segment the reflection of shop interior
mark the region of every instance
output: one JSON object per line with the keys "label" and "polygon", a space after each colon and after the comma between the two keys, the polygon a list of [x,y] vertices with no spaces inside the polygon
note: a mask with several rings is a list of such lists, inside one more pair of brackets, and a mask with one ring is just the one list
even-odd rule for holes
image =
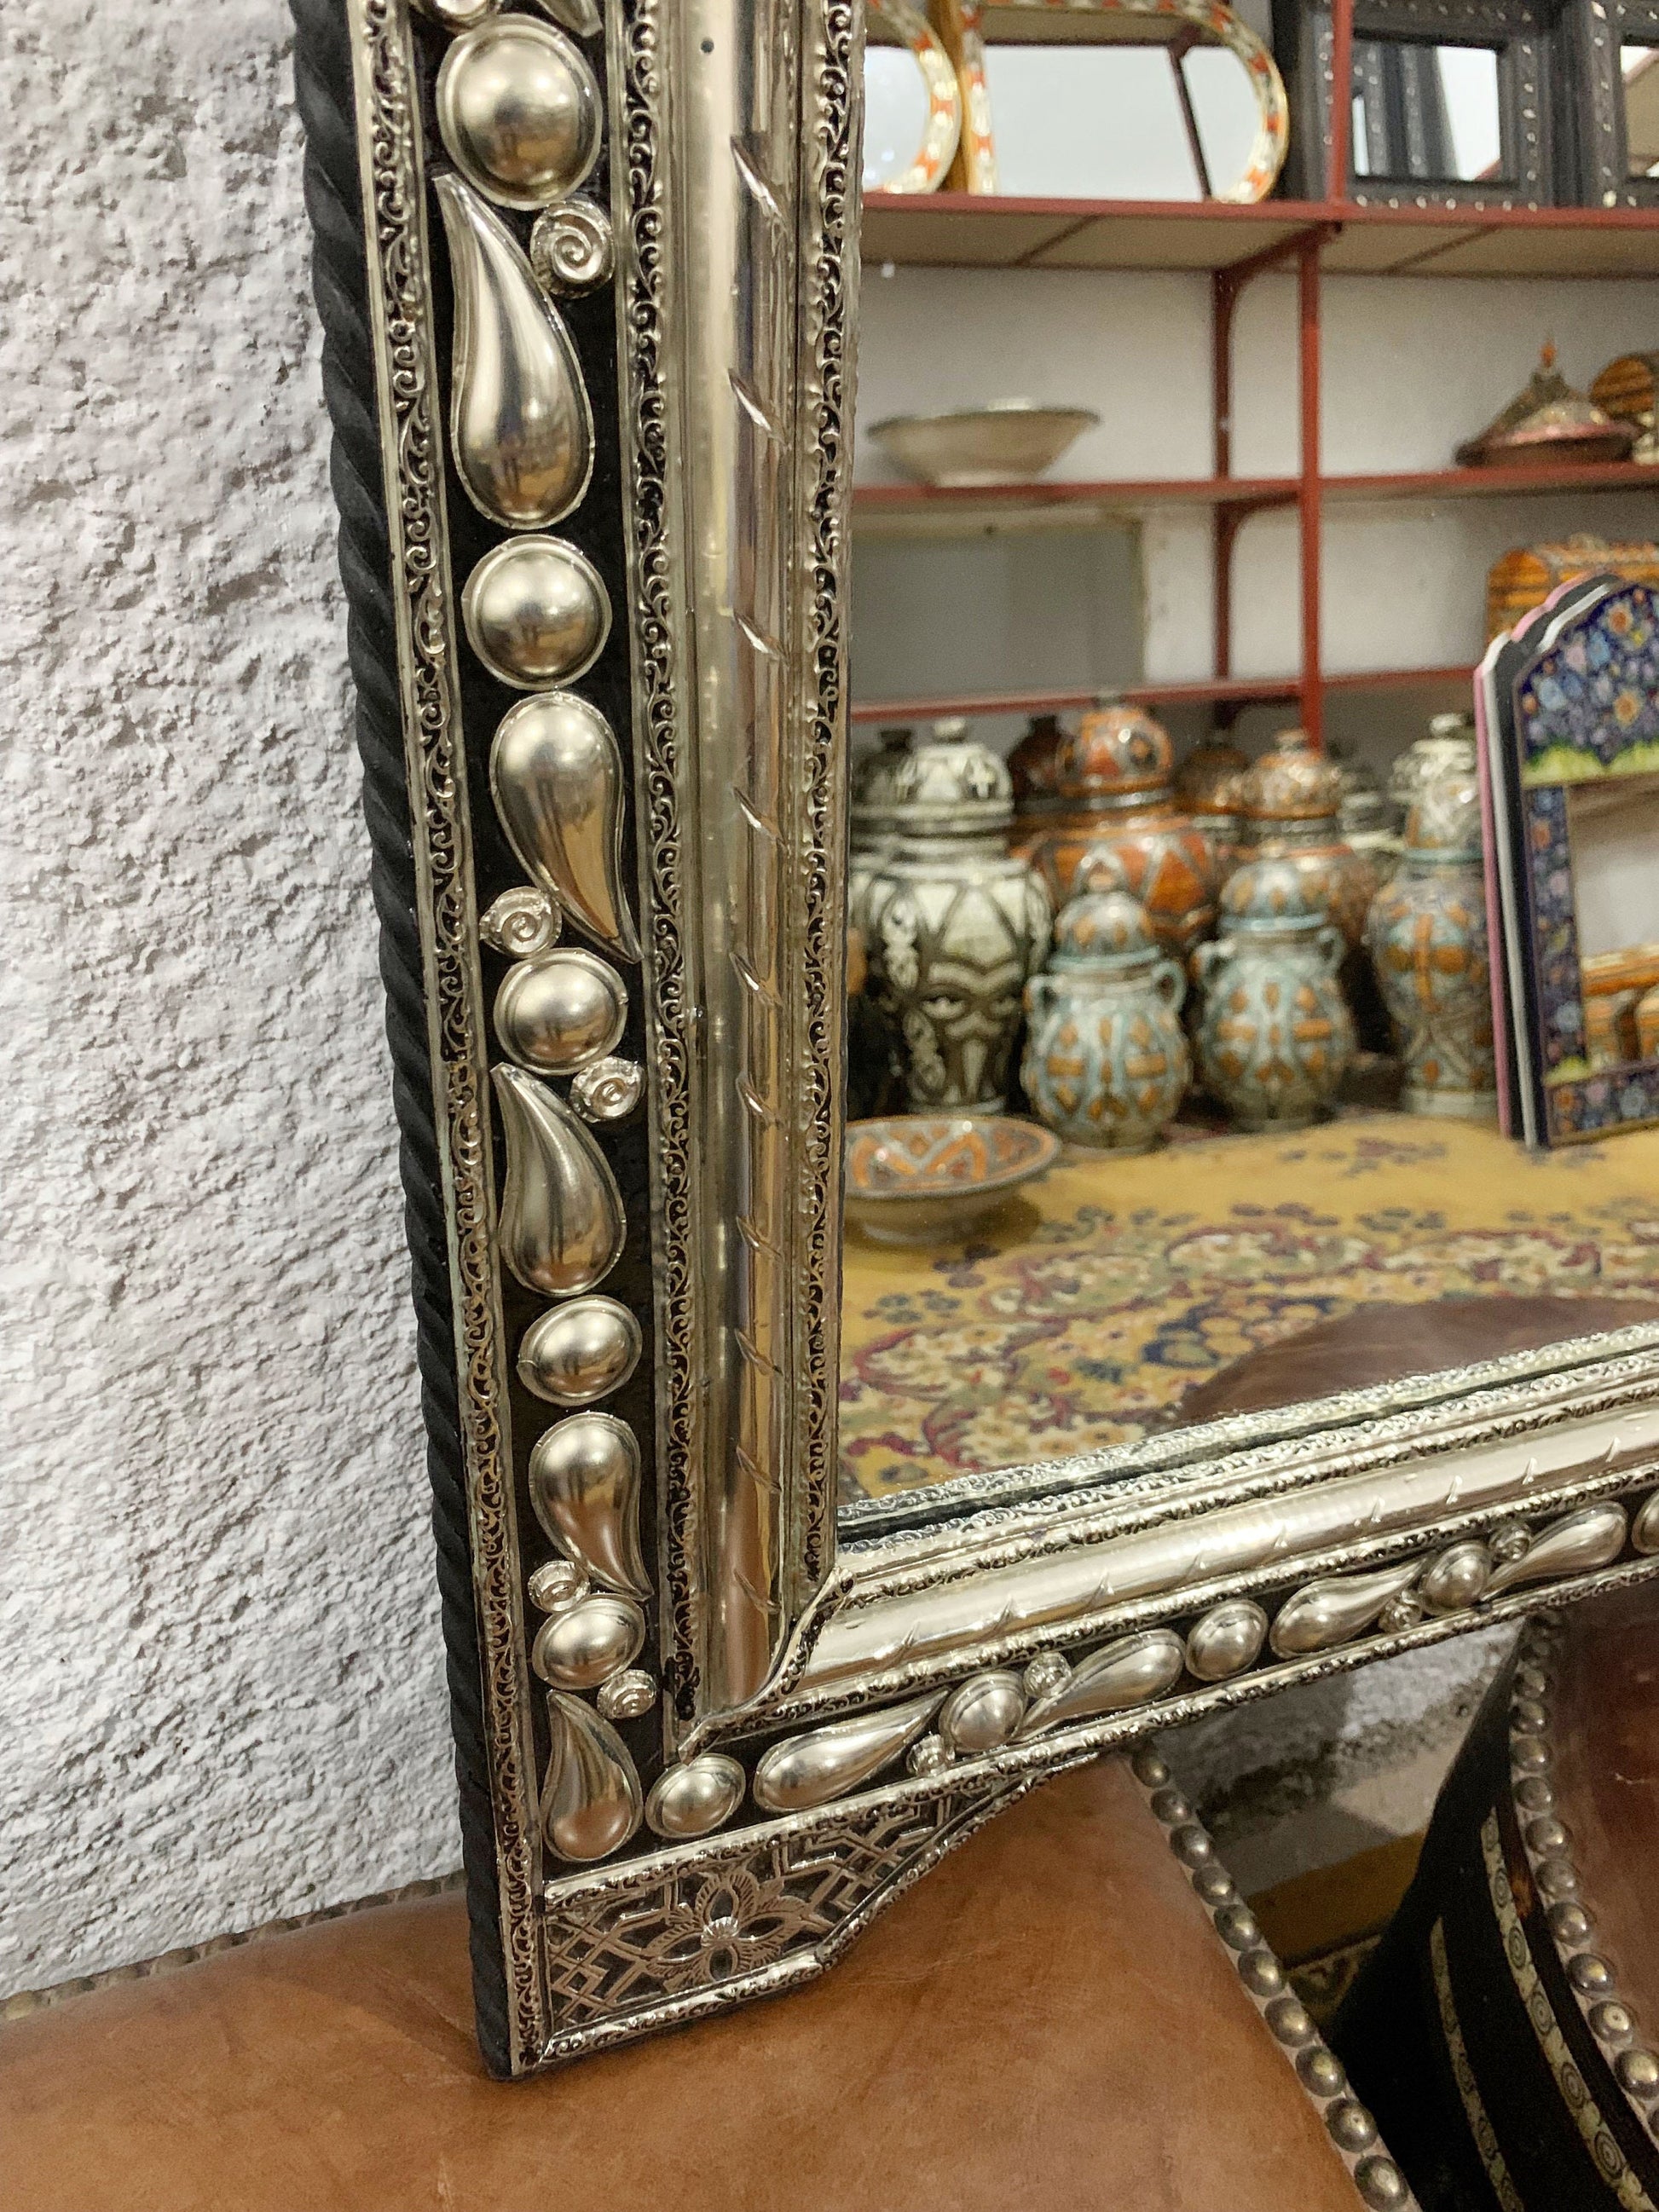
{"label": "reflection of shop interior", "polygon": [[[1653,902],[1655,666],[1644,602],[1607,599],[1659,579],[1649,434],[1619,429],[1659,321],[1659,240],[1640,217],[1356,208],[1318,230],[1276,205],[1005,213],[992,201],[874,195],[866,213],[854,546],[854,921],[868,975],[852,1010],[849,1112],[898,1131],[885,1159],[866,1146],[849,1198],[842,1455],[849,1496],[1115,1443],[1176,1418],[1217,1376],[1297,1334],[1375,1310],[1512,1299],[1517,1344],[1576,1334],[1572,1300],[1654,1300],[1641,1221],[1655,1137],[1627,1134],[1659,1119],[1659,913]],[[1045,1122],[1065,1148],[988,1216],[907,1244],[883,1231],[882,1202],[940,1153],[904,1127],[992,1111]],[[1014,395],[1085,425],[1046,474],[920,482],[882,428]],[[1516,713],[1517,662],[1486,680],[1492,727],[1474,726],[1479,664],[1514,638],[1553,700],[1582,651],[1620,696]],[[1206,1256],[1146,1285],[1142,1235]],[[1039,1287],[1121,1276],[1109,1316],[1085,1291]],[[1431,1321],[1400,1371],[1438,1364]],[[1538,856],[1559,819],[1554,890]],[[1480,755],[1503,748],[1495,803]],[[1551,1240],[1583,1223],[1569,1265]],[[1544,343],[1534,383],[1505,407]]]}

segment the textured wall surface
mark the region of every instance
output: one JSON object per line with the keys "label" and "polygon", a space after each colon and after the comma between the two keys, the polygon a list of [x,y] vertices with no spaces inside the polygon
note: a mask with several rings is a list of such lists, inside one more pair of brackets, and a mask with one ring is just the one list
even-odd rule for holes
{"label": "textured wall surface", "polygon": [[45,1983],[448,1869],[458,1858],[389,1092],[345,667],[284,7],[272,0],[166,9],[149,0],[9,0],[0,21],[0,262],[8,272],[0,380],[8,398],[0,478],[0,661],[7,864],[0,872],[0,989],[11,1068],[0,1111],[1,1336],[0,1992]]}

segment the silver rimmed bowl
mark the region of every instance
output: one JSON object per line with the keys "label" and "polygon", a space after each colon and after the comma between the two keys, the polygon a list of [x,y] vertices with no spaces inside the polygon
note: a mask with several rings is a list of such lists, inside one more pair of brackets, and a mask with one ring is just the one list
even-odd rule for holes
{"label": "silver rimmed bowl", "polygon": [[1078,436],[1101,420],[1092,409],[1039,406],[1026,400],[1011,400],[981,409],[890,418],[872,426],[872,434],[902,470],[928,484],[943,488],[980,488],[1031,481],[1054,465]]}

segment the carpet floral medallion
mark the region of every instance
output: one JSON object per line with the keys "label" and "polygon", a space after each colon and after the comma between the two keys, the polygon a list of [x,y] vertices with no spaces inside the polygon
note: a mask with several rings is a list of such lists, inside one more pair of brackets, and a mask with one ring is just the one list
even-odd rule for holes
{"label": "carpet floral medallion", "polygon": [[843,1495],[875,1495],[1138,1438],[1177,1418],[1184,1394],[1233,1361],[1365,1305],[1505,1297],[1659,1298],[1659,1131],[1634,1132],[1595,1146],[1531,1156],[1486,1126],[1362,1113],[1308,1133],[1183,1141],[1146,1158],[1116,1158],[1068,1146],[1058,1164],[962,1244],[914,1249],[878,1246],[849,1230],[845,1254],[840,1437]]}

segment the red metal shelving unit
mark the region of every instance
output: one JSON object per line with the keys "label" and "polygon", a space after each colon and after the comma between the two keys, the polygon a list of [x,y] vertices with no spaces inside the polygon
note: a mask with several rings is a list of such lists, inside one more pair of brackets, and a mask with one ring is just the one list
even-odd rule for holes
{"label": "red metal shelving unit", "polygon": [[[1303,726],[1320,742],[1328,691],[1438,686],[1469,678],[1468,669],[1395,670],[1331,678],[1322,669],[1320,639],[1321,536],[1326,503],[1659,489],[1659,472],[1628,463],[1323,477],[1320,465],[1321,286],[1323,275],[1659,277],[1659,210],[1571,207],[1476,210],[1420,194],[1385,204],[1358,204],[1346,197],[1348,106],[1333,102],[1329,173],[1324,202],[1154,203],[1018,199],[957,193],[866,195],[862,241],[865,263],[987,268],[1146,269],[1207,271],[1211,277],[1213,474],[1208,477],[1109,483],[1059,483],[957,491],[901,486],[862,488],[855,495],[854,515],[876,526],[923,518],[947,528],[953,514],[967,525],[1090,505],[1108,512],[1176,503],[1207,504],[1213,514],[1214,676],[1208,683],[1126,687],[1124,696],[1148,704],[1213,704],[1222,720],[1250,702],[1296,701]],[[1297,284],[1299,467],[1294,477],[1239,479],[1231,473],[1232,334],[1240,298],[1255,277],[1293,263]],[[1233,552],[1242,527],[1255,514],[1295,507],[1299,523],[1301,668],[1297,678],[1248,680],[1232,674]],[[1091,694],[1024,694],[854,704],[853,720],[862,724],[957,713],[1048,712],[1088,705]],[[1352,0],[1333,0],[1333,82],[1348,82],[1352,35]]]}

